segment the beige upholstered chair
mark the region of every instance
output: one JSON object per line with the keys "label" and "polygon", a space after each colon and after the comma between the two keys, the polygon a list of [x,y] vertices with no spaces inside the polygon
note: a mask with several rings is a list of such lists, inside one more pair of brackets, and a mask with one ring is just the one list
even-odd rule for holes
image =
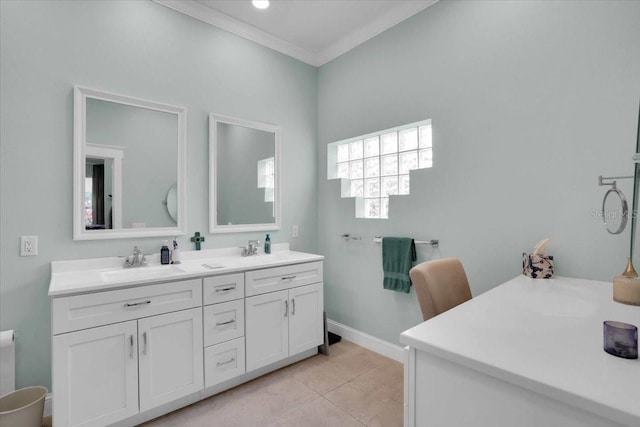
{"label": "beige upholstered chair", "polygon": [[427,320],[452,308],[472,298],[466,274],[460,260],[453,258],[445,258],[424,262],[413,267],[409,274],[416,292],[424,320]]}

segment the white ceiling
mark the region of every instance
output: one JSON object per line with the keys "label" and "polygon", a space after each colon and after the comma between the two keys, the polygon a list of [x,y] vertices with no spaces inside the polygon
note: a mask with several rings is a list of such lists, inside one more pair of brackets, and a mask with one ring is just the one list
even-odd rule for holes
{"label": "white ceiling", "polygon": [[261,44],[315,66],[323,65],[360,44],[437,2],[439,0],[272,0],[269,9],[259,10],[253,7],[250,0],[153,0],[158,3]]}

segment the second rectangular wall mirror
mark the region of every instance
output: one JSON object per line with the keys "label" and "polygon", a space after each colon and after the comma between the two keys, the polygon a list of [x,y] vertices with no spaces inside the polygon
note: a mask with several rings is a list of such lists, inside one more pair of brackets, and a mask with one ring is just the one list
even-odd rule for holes
{"label": "second rectangular wall mirror", "polygon": [[277,126],[215,114],[209,116],[210,144],[209,148],[210,156],[210,191],[209,220],[211,233],[222,233],[254,231],[276,230],[280,228],[280,204],[281,200],[280,189],[280,130]]}

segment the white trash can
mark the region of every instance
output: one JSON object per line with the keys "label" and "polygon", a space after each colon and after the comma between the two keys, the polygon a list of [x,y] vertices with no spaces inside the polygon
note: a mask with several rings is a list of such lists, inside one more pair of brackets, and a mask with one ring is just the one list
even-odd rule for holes
{"label": "white trash can", "polygon": [[43,415],[45,398],[48,392],[45,387],[37,386],[33,386],[20,389],[0,397],[0,426],[5,427],[41,427]]}

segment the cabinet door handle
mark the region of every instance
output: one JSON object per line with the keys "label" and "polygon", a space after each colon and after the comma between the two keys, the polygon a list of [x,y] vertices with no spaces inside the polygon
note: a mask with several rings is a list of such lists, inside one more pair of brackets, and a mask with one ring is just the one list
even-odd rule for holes
{"label": "cabinet door handle", "polygon": [[296,278],[297,276],[295,275],[291,275],[293,276],[285,276],[281,277],[281,280],[292,280]]}
{"label": "cabinet door handle", "polygon": [[130,335],[129,341],[130,347],[130,358],[133,359],[134,357],[133,351],[134,349],[134,340],[133,335]]}
{"label": "cabinet door handle", "polygon": [[222,288],[216,288],[215,291],[216,293],[221,292],[225,292],[233,290],[237,287],[235,285],[233,286]]}
{"label": "cabinet door handle", "polygon": [[235,319],[233,319],[223,322],[216,322],[216,326],[222,326],[230,324],[235,322]]}
{"label": "cabinet door handle", "polygon": [[288,315],[288,300],[285,300],[285,306],[284,317],[287,317]]}
{"label": "cabinet door handle", "polygon": [[126,308],[139,306],[149,304],[151,303],[151,300],[145,300],[147,301],[132,303],[125,303],[124,306]]}
{"label": "cabinet door handle", "polygon": [[295,315],[295,298],[292,298],[291,303],[292,301],[292,313],[290,314]]}
{"label": "cabinet door handle", "polygon": [[235,361],[235,358],[232,357],[232,358],[226,361],[222,362],[218,362],[217,361],[216,366],[222,366],[231,363]]}
{"label": "cabinet door handle", "polygon": [[143,354],[147,354],[148,341],[147,338],[147,331],[143,332],[143,341],[144,345],[143,350]]}

